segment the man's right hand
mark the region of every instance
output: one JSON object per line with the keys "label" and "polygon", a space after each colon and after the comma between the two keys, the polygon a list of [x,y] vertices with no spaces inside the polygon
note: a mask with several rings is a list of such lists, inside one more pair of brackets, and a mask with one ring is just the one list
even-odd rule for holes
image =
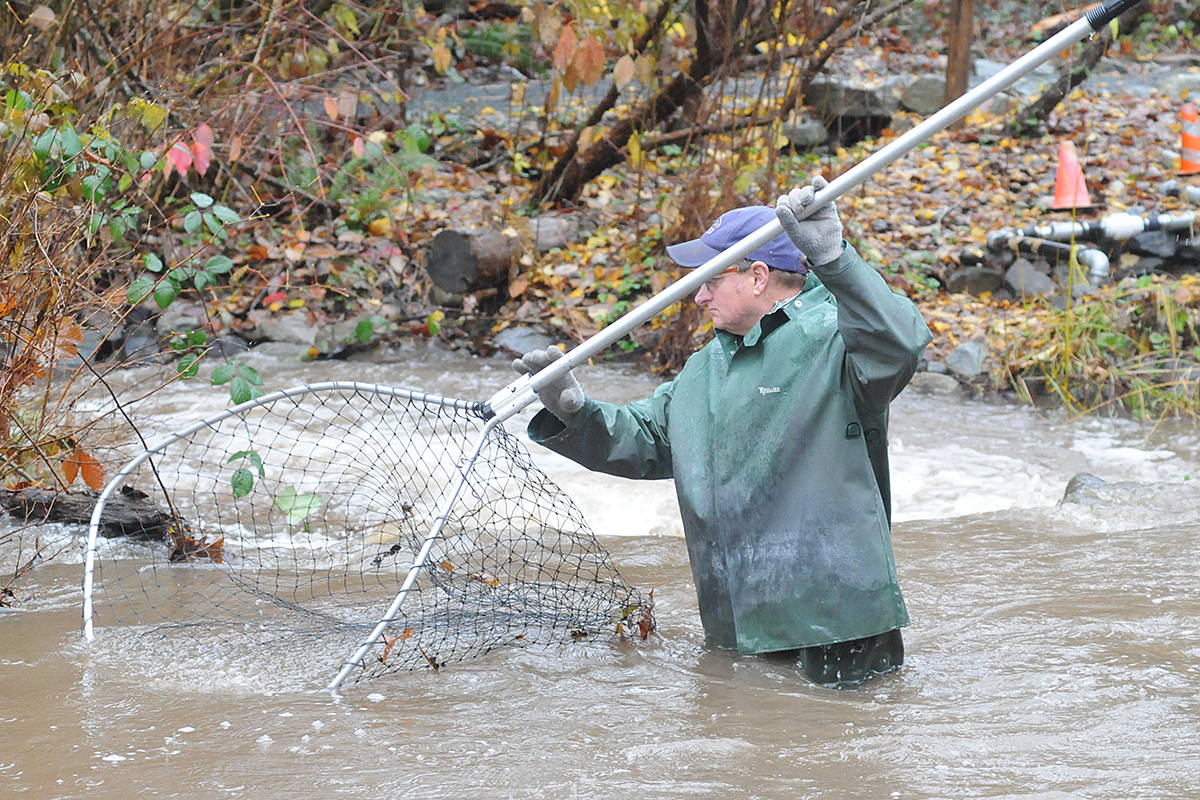
{"label": "man's right hand", "polygon": [[[567,371],[559,378],[539,390],[538,395],[545,408],[561,421],[565,423],[581,409],[585,400],[585,394],[580,384],[571,371]],[[562,351],[554,347],[543,350],[534,350],[513,361],[512,366],[518,373],[533,375],[563,356]]]}

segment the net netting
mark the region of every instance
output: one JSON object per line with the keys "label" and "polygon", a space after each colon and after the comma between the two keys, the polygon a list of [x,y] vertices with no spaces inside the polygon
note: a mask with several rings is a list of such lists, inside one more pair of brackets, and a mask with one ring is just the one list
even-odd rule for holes
{"label": "net netting", "polygon": [[[504,645],[604,639],[613,635],[644,633],[651,622],[649,606],[638,591],[625,583],[571,499],[535,464],[520,440],[492,424],[480,404],[378,386],[336,383],[282,391],[189,428],[139,455],[109,485],[138,493],[165,513],[133,534],[109,538],[93,525],[90,604],[96,630],[171,639],[199,638],[203,647],[269,645],[296,648],[336,669],[361,645],[370,647],[348,677],[359,680],[385,673],[463,661]],[[413,580],[397,612],[385,615],[406,578]],[[374,639],[371,633],[385,616],[390,621]]]}

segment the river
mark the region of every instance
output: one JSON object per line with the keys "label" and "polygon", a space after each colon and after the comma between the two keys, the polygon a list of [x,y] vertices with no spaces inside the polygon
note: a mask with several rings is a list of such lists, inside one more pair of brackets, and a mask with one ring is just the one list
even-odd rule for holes
{"label": "river", "polygon": [[[603,798],[1200,798],[1200,609],[1194,571],[1200,560],[1200,436],[1188,424],[1066,419],[1054,412],[908,393],[893,406],[892,439],[896,561],[913,623],[905,632],[907,662],[901,670],[845,692],[808,685],[790,664],[705,648],[670,483],[639,483],[593,475],[531,445],[534,459],[581,507],[628,582],[655,590],[658,631],[645,641],[503,649],[444,669],[402,672],[347,686],[335,696],[320,688],[338,667],[265,649],[231,660],[159,648],[124,650],[103,637],[86,646],[79,631],[83,533],[69,526],[46,526],[38,533],[63,552],[18,583],[19,607],[0,613],[0,796],[48,798],[116,797]],[[407,386],[482,401],[511,379],[505,359],[476,360],[443,350],[409,349],[369,362],[300,363],[264,349],[246,357],[275,388],[309,381],[351,380]],[[217,412],[225,405],[220,391],[201,384],[172,386],[132,410],[150,438]],[[600,364],[580,371],[585,387],[597,397],[622,401],[648,392],[655,380],[630,366]],[[1114,486],[1086,502],[1058,503],[1071,476],[1089,471]],[[126,387],[151,380],[153,372],[134,370],[112,378]],[[519,433],[528,411],[506,425]]]}

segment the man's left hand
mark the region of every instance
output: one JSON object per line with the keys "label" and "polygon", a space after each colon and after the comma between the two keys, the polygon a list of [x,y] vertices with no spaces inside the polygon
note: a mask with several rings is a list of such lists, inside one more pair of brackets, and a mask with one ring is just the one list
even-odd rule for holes
{"label": "man's left hand", "polygon": [[796,188],[778,198],[776,205],[776,214],[786,234],[804,255],[810,264],[821,265],[832,262],[840,256],[843,248],[843,228],[834,202],[830,202],[803,219],[798,218],[804,209],[813,203],[816,193],[827,186],[828,182],[820,175],[812,177],[810,185]]}

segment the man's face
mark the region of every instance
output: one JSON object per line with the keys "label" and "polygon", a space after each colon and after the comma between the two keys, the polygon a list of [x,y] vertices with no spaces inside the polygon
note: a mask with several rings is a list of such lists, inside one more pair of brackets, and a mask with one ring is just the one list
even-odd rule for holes
{"label": "man's face", "polygon": [[740,336],[746,336],[763,315],[761,291],[756,291],[756,282],[765,281],[767,267],[761,262],[756,262],[755,266],[741,271],[732,270],[719,274],[702,285],[695,295],[695,302],[708,311],[716,328]]}

